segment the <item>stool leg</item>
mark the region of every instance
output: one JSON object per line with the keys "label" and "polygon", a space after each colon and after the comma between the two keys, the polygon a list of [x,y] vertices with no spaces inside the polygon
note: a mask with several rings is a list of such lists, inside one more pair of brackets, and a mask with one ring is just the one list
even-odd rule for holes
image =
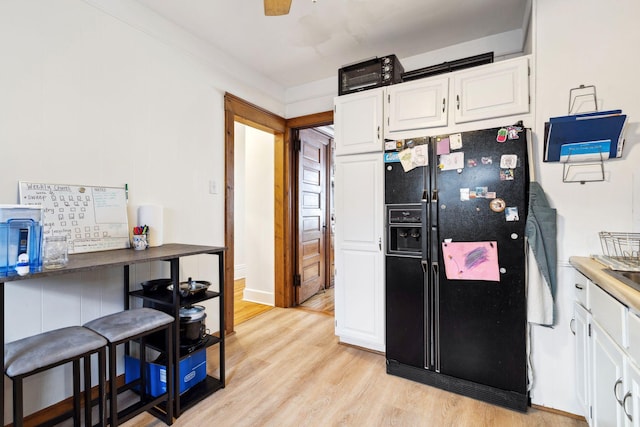
{"label": "stool leg", "polygon": [[23,386],[22,377],[15,377],[12,379],[13,383],[13,427],[23,427]]}
{"label": "stool leg", "polygon": [[165,330],[165,340],[167,344],[166,353],[167,364],[166,364],[167,398],[167,402],[166,425],[172,425],[173,422],[174,396],[176,394],[174,386],[175,384],[175,376],[174,371],[175,367],[174,363],[173,338],[173,326],[171,323]]}
{"label": "stool leg", "polygon": [[110,398],[109,396],[110,404],[110,417],[111,415],[110,424],[112,427],[116,427],[118,424],[117,394],[118,395],[116,379],[116,350],[117,346],[114,344],[109,344],[109,384]]}
{"label": "stool leg", "polygon": [[105,383],[106,379],[106,352],[104,347],[98,351],[98,376],[99,374],[98,383],[98,400],[99,410],[98,408],[99,416],[99,426],[106,427],[107,425],[106,400],[107,400]]}
{"label": "stool leg", "polygon": [[84,420],[84,425],[87,427],[92,427],[92,419],[91,415],[92,409],[91,386],[91,355],[83,357],[84,379],[84,407],[85,411]]}
{"label": "stool leg", "polygon": [[80,392],[80,363],[79,359],[72,360],[73,370],[73,379],[72,377],[73,385],[73,414],[74,426],[80,427],[81,423],[81,415]]}

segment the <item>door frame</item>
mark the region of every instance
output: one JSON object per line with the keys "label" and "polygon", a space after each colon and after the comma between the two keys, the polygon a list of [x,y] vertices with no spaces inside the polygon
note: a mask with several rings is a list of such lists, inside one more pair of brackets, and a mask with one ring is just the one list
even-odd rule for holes
{"label": "door frame", "polygon": [[293,276],[295,272],[295,217],[297,210],[293,179],[295,175],[293,162],[294,150],[291,139],[291,129],[322,126],[333,123],[333,111],[313,114],[287,120],[227,92],[224,94],[225,119],[225,240],[227,249],[225,254],[224,271],[224,304],[225,334],[234,332],[234,304],[233,300],[234,276],[234,160],[234,123],[238,122],[256,128],[274,135],[274,180],[275,260],[275,283],[274,296],[276,307],[290,307],[294,305]]}

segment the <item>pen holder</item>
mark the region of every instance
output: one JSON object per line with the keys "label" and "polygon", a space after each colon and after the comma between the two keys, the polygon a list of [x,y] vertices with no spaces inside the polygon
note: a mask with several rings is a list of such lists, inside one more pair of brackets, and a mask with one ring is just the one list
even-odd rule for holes
{"label": "pen holder", "polygon": [[147,249],[148,245],[147,236],[146,234],[142,234],[138,235],[133,235],[132,241],[132,245],[134,250],[143,250]]}

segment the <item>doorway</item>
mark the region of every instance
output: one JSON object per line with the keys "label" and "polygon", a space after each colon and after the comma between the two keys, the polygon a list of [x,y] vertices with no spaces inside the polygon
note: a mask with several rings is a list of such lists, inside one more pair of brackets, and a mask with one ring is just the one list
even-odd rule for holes
{"label": "doorway", "polygon": [[275,261],[274,246],[274,139],[272,134],[241,123],[236,122],[234,128],[234,184],[235,188],[234,197],[234,324],[238,325],[274,307],[274,267]]}
{"label": "doorway", "polygon": [[292,133],[295,143],[296,154],[295,158],[296,162],[295,167],[297,191],[296,203],[297,211],[296,236],[296,266],[297,272],[294,278],[294,295],[296,305],[300,305],[323,312],[333,312],[333,289],[334,279],[333,248],[334,226],[333,191],[333,126],[325,126],[315,128],[293,129]]}
{"label": "doorway", "polygon": [[224,274],[225,281],[224,290],[224,305],[225,333],[229,334],[234,331],[234,197],[235,190],[234,179],[234,130],[235,122],[239,122],[272,134],[274,139],[274,228],[275,232],[274,249],[275,264],[274,269],[274,306],[279,307],[291,307],[295,305],[294,291],[295,257],[295,218],[294,165],[291,133],[291,129],[300,129],[333,124],[333,111],[319,113],[287,120],[226,92],[225,99],[225,242],[226,246]]}

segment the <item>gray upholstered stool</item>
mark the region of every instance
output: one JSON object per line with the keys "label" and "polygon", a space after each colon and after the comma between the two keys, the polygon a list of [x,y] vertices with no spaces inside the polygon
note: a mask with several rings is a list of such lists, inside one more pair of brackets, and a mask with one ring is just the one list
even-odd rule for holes
{"label": "gray upholstered stool", "polygon": [[23,426],[23,379],[37,373],[69,362],[73,363],[73,396],[74,408],[72,414],[68,413],[56,418],[56,422],[73,416],[75,426],[81,426],[80,393],[80,359],[84,359],[84,372],[85,426],[91,426],[91,375],[90,356],[97,352],[99,363],[99,394],[98,398],[100,418],[99,425],[106,426],[105,395],[105,348],[107,341],[101,336],[85,328],[78,326],[73,326],[42,333],[6,344],[4,357],[5,373],[13,382],[13,426],[18,427]]}
{"label": "gray upholstered stool", "polygon": [[[174,381],[172,325],[175,319],[168,314],[151,308],[138,308],[120,312],[93,320],[83,325],[103,336],[108,342],[109,376],[110,426],[116,426],[142,412],[151,410],[156,415],[162,415],[165,419],[166,424],[171,425],[173,421]],[[120,411],[118,409],[117,398],[119,391],[116,382],[116,349],[118,345],[127,343],[134,340],[140,341],[140,379],[125,385],[120,391],[127,390],[137,385],[140,397],[138,402]],[[166,388],[167,392],[155,398],[147,394],[147,386],[146,337],[160,331],[165,331],[165,348],[161,350],[165,353],[167,362],[166,371]],[[167,403],[163,414],[154,408],[163,401]]]}

